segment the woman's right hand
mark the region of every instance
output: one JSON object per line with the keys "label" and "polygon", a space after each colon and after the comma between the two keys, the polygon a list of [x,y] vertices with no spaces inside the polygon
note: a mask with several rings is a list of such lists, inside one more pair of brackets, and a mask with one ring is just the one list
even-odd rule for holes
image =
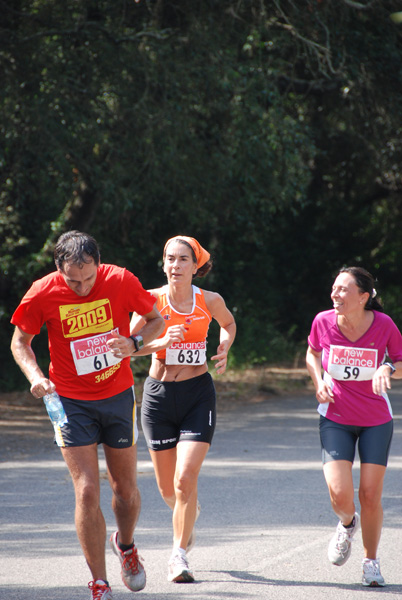
{"label": "woman's right hand", "polygon": [[316,391],[316,397],[319,403],[323,403],[334,402],[334,398],[333,393],[329,385],[323,380],[319,383],[318,389]]}
{"label": "woman's right hand", "polygon": [[168,327],[165,333],[163,340],[163,344],[165,348],[169,348],[173,343],[179,343],[184,341],[184,337],[186,329],[185,325],[173,325],[175,326]]}

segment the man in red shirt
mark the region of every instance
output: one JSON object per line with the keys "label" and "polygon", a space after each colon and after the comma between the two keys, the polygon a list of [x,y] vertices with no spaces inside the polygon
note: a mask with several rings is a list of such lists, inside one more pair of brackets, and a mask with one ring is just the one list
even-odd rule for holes
{"label": "man in red shirt", "polygon": [[[106,576],[105,555],[106,525],[100,506],[99,472],[97,445],[103,443],[113,496],[112,504],[118,529],[110,538],[111,548],[121,561],[123,582],[132,592],[145,588],[146,578],[133,538],[135,526],[139,516],[141,500],[136,478],[137,438],[136,408],[130,358],[121,358],[128,350],[133,354],[160,334],[164,328],[164,321],[155,306],[155,299],[128,270],[112,265],[101,264],[98,245],[90,235],[71,230],[60,237],[54,251],[56,271],[34,282],[17,308],[11,320],[15,327],[11,348],[14,358],[31,384],[31,393],[38,398],[57,390],[69,421],[61,426],[55,426],[56,439],[73,480],[76,502],[75,520],[78,537],[93,578],[89,585],[93,600],[112,600],[112,593]],[[32,340],[40,331],[43,324],[47,326],[50,354],[49,379],[40,369],[31,346]],[[130,315],[134,312],[144,315],[145,324],[135,336],[130,337]]]}

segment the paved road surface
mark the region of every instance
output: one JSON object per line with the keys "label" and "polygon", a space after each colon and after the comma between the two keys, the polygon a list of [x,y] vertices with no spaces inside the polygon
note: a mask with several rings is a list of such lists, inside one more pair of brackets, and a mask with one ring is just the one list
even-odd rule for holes
{"label": "paved road surface", "polygon": [[[367,594],[402,595],[402,388],[396,387],[391,396],[396,418],[392,455],[385,482],[384,501],[385,522],[379,554],[387,587],[382,589],[367,589],[360,586],[362,550],[361,536],[356,540],[350,561],[341,568],[330,565],[326,557],[328,543],[337,522],[331,510],[321,469],[315,400],[310,396],[282,397],[225,412],[219,416],[216,435],[200,477],[199,494],[202,510],[197,526],[197,543],[189,558],[197,579],[195,584],[168,584],[166,576],[172,536],[169,511],[158,494],[143,437],[139,444],[139,483],[143,500],[143,507],[136,534],[136,543],[145,561],[148,582],[145,590],[135,595],[143,600],[214,599],[321,600],[325,597],[337,600],[367,598]],[[6,600],[80,600],[89,598],[89,573],[79,547],[73,523],[73,491],[69,475],[57,449],[49,442],[48,448],[34,447],[28,457],[18,460],[11,456],[0,464],[0,598]],[[121,582],[118,560],[107,547],[108,577],[116,600],[129,599],[131,594]],[[102,503],[109,534],[114,530],[114,518],[110,507],[111,493],[106,479],[103,456],[100,452],[102,469]],[[358,486],[358,468],[353,472]]]}

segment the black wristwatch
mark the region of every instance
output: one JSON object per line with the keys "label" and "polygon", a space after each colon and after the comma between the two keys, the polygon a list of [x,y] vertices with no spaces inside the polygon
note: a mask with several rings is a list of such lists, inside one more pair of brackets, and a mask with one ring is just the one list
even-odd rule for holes
{"label": "black wristwatch", "polygon": [[390,369],[390,376],[392,376],[396,370],[396,367],[390,362],[384,362],[383,365],[388,366]]}
{"label": "black wristwatch", "polygon": [[134,353],[138,352],[143,346],[144,344],[142,336],[138,335],[132,335],[129,337],[133,340],[135,348]]}

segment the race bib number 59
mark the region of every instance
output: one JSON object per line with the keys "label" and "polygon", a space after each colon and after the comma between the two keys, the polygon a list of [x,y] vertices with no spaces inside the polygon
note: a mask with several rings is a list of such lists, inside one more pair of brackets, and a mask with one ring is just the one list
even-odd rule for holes
{"label": "race bib number 59", "polygon": [[206,361],[206,342],[205,342],[181,343],[174,343],[170,348],[166,349],[166,365],[203,365]]}
{"label": "race bib number 59", "polygon": [[353,348],[341,346],[332,346],[331,344],[328,362],[328,372],[334,379],[339,380],[364,381],[371,380],[377,368],[377,349],[357,348]]}

